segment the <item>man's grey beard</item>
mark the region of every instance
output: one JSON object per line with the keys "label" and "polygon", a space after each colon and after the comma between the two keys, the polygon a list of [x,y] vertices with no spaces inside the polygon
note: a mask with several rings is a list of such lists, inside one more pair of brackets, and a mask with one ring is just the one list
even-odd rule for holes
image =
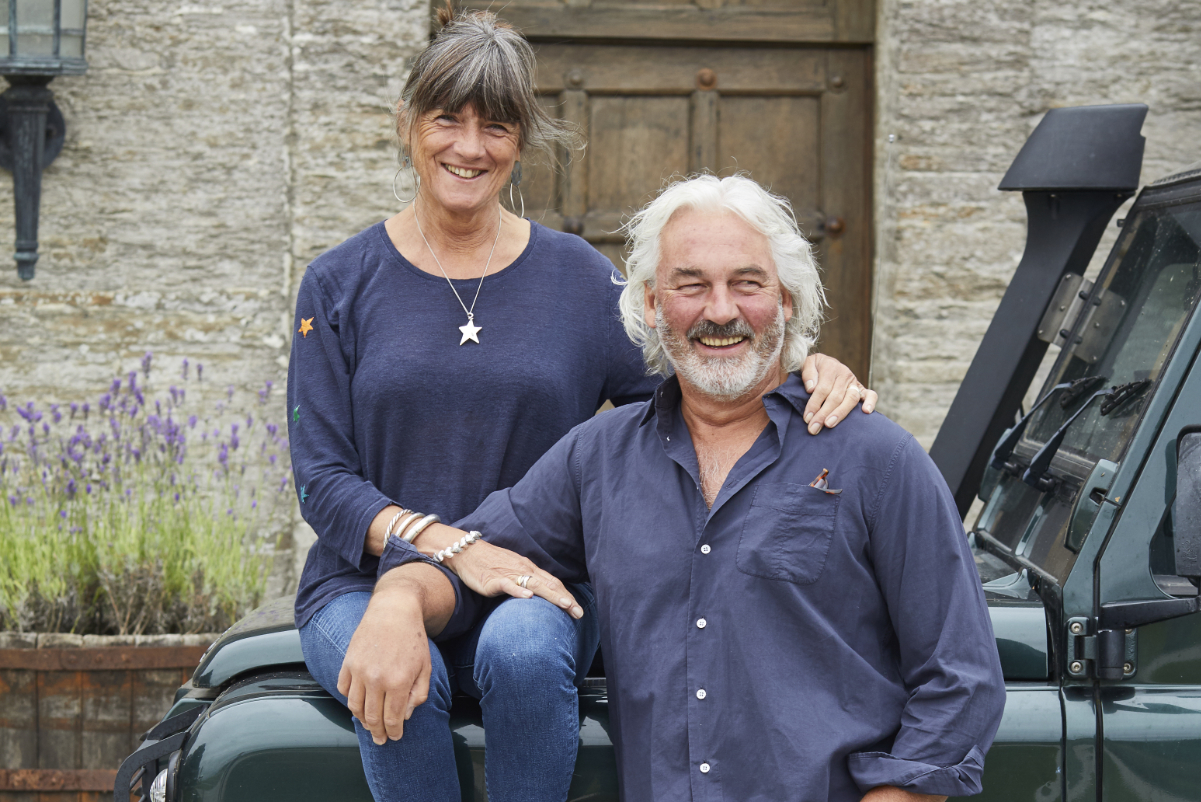
{"label": "man's grey beard", "polygon": [[[665,354],[679,377],[701,393],[712,397],[728,399],[742,396],[758,385],[771,369],[778,369],[784,342],[785,318],[782,304],[777,307],[776,317],[756,339],[754,331],[746,321],[741,319],[722,325],[702,320],[692,326],[683,338],[668,325],[661,304],[656,308],[656,326]],[[741,356],[723,357],[704,357],[691,346],[692,339],[700,336],[719,337],[745,336],[752,338],[752,347]]]}

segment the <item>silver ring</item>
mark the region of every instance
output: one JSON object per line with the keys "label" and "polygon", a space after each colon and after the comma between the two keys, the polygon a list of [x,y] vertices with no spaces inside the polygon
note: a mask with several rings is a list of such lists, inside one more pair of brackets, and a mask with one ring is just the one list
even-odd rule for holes
{"label": "silver ring", "polygon": [[527,586],[528,581],[533,577],[529,575],[523,575],[517,578],[517,584],[524,589],[528,589]]}

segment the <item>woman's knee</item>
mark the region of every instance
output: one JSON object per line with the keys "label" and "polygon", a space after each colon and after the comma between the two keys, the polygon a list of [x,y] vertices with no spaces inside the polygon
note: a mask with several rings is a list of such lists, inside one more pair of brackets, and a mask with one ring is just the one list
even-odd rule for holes
{"label": "woman's knee", "polygon": [[579,636],[577,623],[560,609],[540,598],[507,600],[493,611],[481,630],[475,656],[475,677],[482,690],[486,690],[486,685],[494,682],[541,684],[549,682],[558,684],[565,678],[570,685],[575,679]]}

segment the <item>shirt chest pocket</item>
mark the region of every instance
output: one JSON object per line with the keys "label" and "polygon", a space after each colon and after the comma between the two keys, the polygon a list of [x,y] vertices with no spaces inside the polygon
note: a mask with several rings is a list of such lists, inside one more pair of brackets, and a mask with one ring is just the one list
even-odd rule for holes
{"label": "shirt chest pocket", "polygon": [[815,583],[822,573],[833,536],[840,496],[803,485],[779,483],[761,485],[757,487],[744,523],[736,558],[737,567],[744,573],[766,579],[787,581],[801,585]]}

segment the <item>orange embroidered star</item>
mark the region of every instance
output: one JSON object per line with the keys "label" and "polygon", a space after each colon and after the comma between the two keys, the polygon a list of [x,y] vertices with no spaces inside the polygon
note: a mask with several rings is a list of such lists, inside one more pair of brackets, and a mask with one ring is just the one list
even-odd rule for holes
{"label": "orange embroidered star", "polygon": [[303,337],[307,339],[307,333],[313,330],[312,322],[313,318],[311,317],[307,319],[302,318],[301,328],[297,332],[302,334]]}

